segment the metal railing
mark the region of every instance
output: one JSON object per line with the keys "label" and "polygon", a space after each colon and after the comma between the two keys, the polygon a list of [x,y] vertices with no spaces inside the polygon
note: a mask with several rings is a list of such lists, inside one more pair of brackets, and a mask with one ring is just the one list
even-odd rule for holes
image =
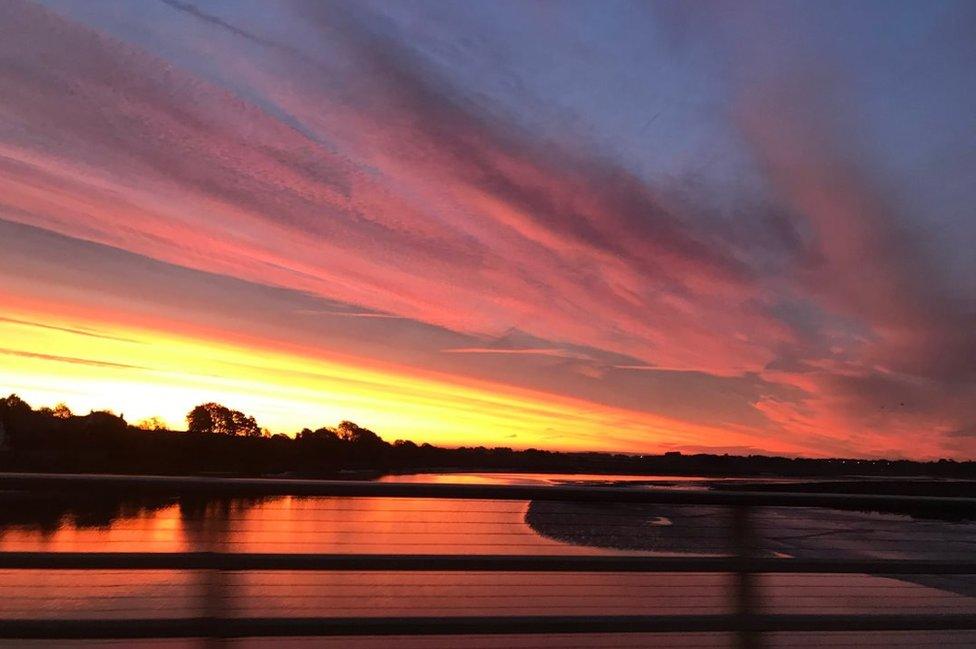
{"label": "metal railing", "polygon": [[66,639],[225,638],[307,636],[455,635],[726,632],[735,634],[739,647],[760,647],[765,632],[976,630],[976,613],[831,614],[766,614],[757,609],[756,575],[768,574],[927,575],[976,575],[976,561],[916,559],[800,559],[759,556],[755,543],[751,512],[758,507],[840,508],[889,511],[898,505],[976,513],[976,499],[795,493],[745,492],[587,486],[521,486],[294,480],[18,474],[0,474],[0,491],[63,492],[149,496],[242,497],[300,496],[530,501],[656,505],[729,506],[734,513],[727,532],[733,552],[725,556],[692,556],[452,554],[236,553],[217,551],[183,552],[0,552],[0,570],[201,570],[216,574],[232,571],[488,572],[549,573],[724,573],[734,576],[731,612],[722,614],[484,616],[306,617],[225,617],[219,607],[221,580],[210,580],[211,604],[203,616],[192,618],[105,619],[0,619],[0,639]]}

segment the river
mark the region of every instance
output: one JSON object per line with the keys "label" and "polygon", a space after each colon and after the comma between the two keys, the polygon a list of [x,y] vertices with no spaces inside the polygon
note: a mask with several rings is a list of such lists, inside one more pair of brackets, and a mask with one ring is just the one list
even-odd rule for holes
{"label": "river", "polygon": [[[713,508],[662,507],[582,509],[547,503],[416,499],[276,497],[252,500],[126,502],[45,506],[35,521],[22,512],[0,528],[0,551],[183,551],[468,554],[716,554],[725,550],[709,543],[725,535],[725,514]],[[700,614],[729,612],[730,578],[719,574],[556,574],[289,572],[223,573],[223,614],[237,616]],[[208,576],[188,571],[0,571],[0,618],[197,617],[202,609]],[[860,512],[762,509],[757,520],[764,547],[777,556],[969,557],[976,541],[976,526]],[[859,575],[780,575],[761,578],[762,610],[779,613],[976,612],[975,594],[966,580],[900,579]],[[689,489],[705,488],[703,479],[689,477],[468,473],[389,476],[384,481],[521,484],[626,483]],[[465,643],[464,647],[640,647],[635,635],[612,637],[525,639],[482,638]],[[719,636],[671,638],[666,646],[726,646],[728,639]],[[316,641],[312,646],[337,647],[391,646],[385,640]],[[457,646],[444,640],[397,641],[398,648]],[[288,646],[284,642],[252,641],[239,646]],[[939,646],[951,648],[955,635],[942,634]],[[185,646],[180,640],[138,646]]]}

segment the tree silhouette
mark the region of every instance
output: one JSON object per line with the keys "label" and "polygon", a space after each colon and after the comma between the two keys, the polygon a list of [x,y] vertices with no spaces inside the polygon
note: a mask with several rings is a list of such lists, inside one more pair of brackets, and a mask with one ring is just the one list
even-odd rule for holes
{"label": "tree silhouette", "polygon": [[379,446],[384,444],[383,440],[374,432],[366,428],[361,427],[353,422],[349,421],[341,421],[336,430],[339,438],[345,441],[361,446]]}
{"label": "tree silhouette", "polygon": [[0,421],[4,422],[8,429],[21,424],[29,419],[33,412],[32,407],[28,404],[16,394],[12,394],[7,397],[0,400]]}
{"label": "tree silhouette", "polygon": [[161,431],[167,429],[165,422],[158,416],[152,416],[139,421],[136,425],[136,427],[142,430],[155,431]]}
{"label": "tree silhouette", "polygon": [[297,434],[296,439],[303,441],[332,442],[339,442],[340,438],[336,430],[329,427],[322,427],[314,431],[306,428]]}
{"label": "tree silhouette", "polygon": [[53,408],[52,413],[53,416],[62,419],[67,419],[73,416],[72,412],[68,406],[62,402],[59,403]]}
{"label": "tree silhouette", "polygon": [[195,407],[186,416],[189,432],[260,437],[262,432],[254,417],[213,402],[209,402]]}
{"label": "tree silhouette", "polygon": [[230,410],[231,420],[232,434],[253,437],[261,437],[261,430],[253,416],[248,416],[239,411]]}
{"label": "tree silhouette", "polygon": [[208,403],[199,405],[193,408],[187,415],[188,432],[197,433],[216,433],[216,423],[213,414],[216,410],[223,407],[215,403]]}
{"label": "tree silhouette", "polygon": [[31,411],[31,407],[22,399],[17,395],[12,393],[7,397],[3,399],[0,399],[0,403],[4,408],[14,412],[28,413]]}

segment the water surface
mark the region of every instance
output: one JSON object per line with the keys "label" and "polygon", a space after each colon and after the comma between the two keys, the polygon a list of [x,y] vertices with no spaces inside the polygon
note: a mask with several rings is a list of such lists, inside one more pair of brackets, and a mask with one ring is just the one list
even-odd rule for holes
{"label": "water surface", "polygon": [[[723,554],[728,548],[708,546],[703,540],[725,538],[726,514],[717,508],[626,507],[474,500],[294,497],[251,499],[178,500],[128,503],[121,496],[116,503],[87,503],[76,498],[62,505],[48,503],[34,522],[21,510],[0,529],[0,551],[191,551],[454,554]],[[554,574],[291,572],[204,573],[167,571],[0,571],[0,617],[165,617],[201,615],[208,593],[219,592],[222,614],[246,616],[478,615],[669,614],[728,612],[729,576],[717,574]],[[769,508],[758,516],[765,545],[779,556],[847,556],[899,558],[914,556],[971,556],[976,536],[973,526],[855,512]],[[762,578],[762,605],[767,611],[803,613],[906,612],[976,612],[976,602],[965,584],[852,575],[782,575]],[[384,481],[517,484],[618,483],[704,489],[704,478],[508,473],[461,473],[385,477]]]}

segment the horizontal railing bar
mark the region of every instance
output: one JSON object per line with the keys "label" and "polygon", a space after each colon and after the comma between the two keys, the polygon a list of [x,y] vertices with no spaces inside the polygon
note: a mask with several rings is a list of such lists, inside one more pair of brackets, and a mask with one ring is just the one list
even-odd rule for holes
{"label": "horizontal railing bar", "polygon": [[834,560],[775,558],[620,556],[500,555],[337,554],[245,553],[38,552],[1,552],[0,569],[92,570],[107,569],[155,570],[248,570],[425,572],[439,571],[488,572],[667,572],[692,573],[715,572],[789,573],[927,575],[943,574],[962,575],[976,574],[976,562],[964,562],[921,560]]}
{"label": "horizontal railing bar", "polygon": [[313,618],[309,617],[287,618],[89,620],[32,620],[12,619],[0,620],[0,639],[125,639],[217,636],[226,638],[319,636],[462,635],[522,635],[535,634],[728,632],[746,630],[758,632],[976,630],[976,614],[870,615],[785,615],[749,616],[715,615],[611,616],[398,617]]}
{"label": "horizontal railing bar", "polygon": [[976,498],[953,498],[921,496],[725,491],[566,485],[531,486],[522,485],[436,484],[359,481],[304,480],[292,479],[58,474],[0,473],[0,490],[60,491],[67,490],[105,491],[109,493],[253,497],[283,495],[408,498],[434,498],[587,502],[815,507],[861,507],[868,508],[903,505],[946,507],[976,511]]}

